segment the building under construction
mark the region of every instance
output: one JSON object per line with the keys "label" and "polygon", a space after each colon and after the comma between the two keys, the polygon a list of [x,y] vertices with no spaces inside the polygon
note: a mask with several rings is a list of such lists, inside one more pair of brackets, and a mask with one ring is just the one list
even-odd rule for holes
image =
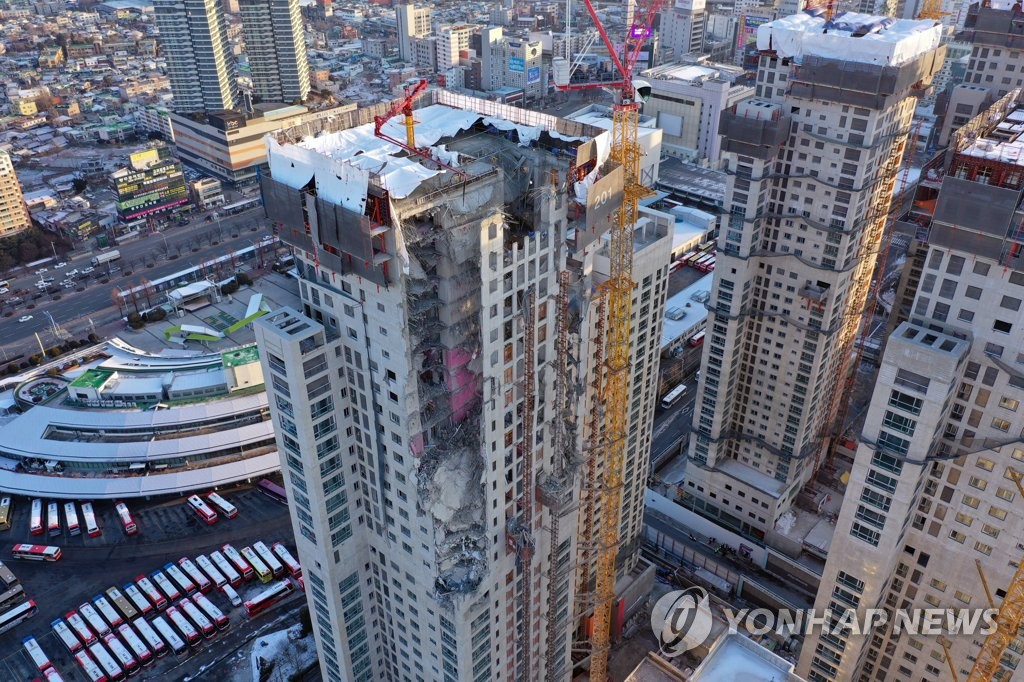
{"label": "building under construction", "polygon": [[1018,679],[1024,639],[1018,635],[1024,608],[1024,510],[1020,474],[1024,472],[1024,355],[1020,341],[1024,327],[1024,104],[1017,89],[956,131],[949,149],[927,170],[912,210],[900,226],[912,228],[921,261],[908,263],[904,295],[911,300],[887,343],[864,425],[856,435],[856,456],[815,606],[835,612],[866,607],[894,609],[948,609],[965,613],[999,607],[998,630],[989,636],[964,624],[952,632],[944,619],[940,637],[889,622],[869,633],[816,634],[804,642],[798,671],[812,681],[943,679],[978,681]]}
{"label": "building under construction", "polygon": [[[608,160],[611,134],[599,128],[482,100],[428,90],[416,103],[414,131],[405,131],[397,119],[383,123],[387,107],[348,112],[317,137],[268,140],[271,177],[263,177],[264,204],[282,239],[295,247],[304,309],[270,313],[256,325],[323,673],[326,680],[566,680],[573,670],[575,622],[587,611],[600,505],[604,308],[600,285],[608,276],[607,234],[623,195],[623,168]],[[671,234],[666,223],[647,215],[635,227],[633,349],[622,514],[623,574],[631,572],[642,510]]]}
{"label": "building under construction", "polygon": [[681,504],[751,541],[795,557],[802,549],[800,541],[789,536],[794,501],[819,467],[846,399],[854,345],[880,253],[884,228],[918,93],[942,64],[941,29],[931,21],[898,20],[848,13],[831,18],[802,13],[759,26],[756,95],[722,114],[723,159],[729,178],[726,200],[727,222],[721,229],[690,451]]}

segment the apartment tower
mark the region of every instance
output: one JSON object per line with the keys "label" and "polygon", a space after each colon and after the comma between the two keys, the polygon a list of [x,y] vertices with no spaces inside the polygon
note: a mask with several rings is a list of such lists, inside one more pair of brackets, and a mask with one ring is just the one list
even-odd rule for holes
{"label": "apartment tower", "polygon": [[[608,272],[605,239],[623,184],[621,168],[607,163],[608,131],[526,110],[433,90],[418,99],[416,117],[433,160],[412,156],[373,135],[373,125],[357,125],[388,108],[384,104],[337,117],[339,131],[289,145],[269,141],[270,174],[262,183],[267,208],[283,240],[296,248],[303,310],[277,310],[256,323],[299,553],[325,680],[460,681],[570,679],[579,515],[596,505],[581,505],[581,482],[602,464],[586,460],[599,450],[588,443],[597,410],[593,387],[601,372],[602,305],[594,298]],[[635,228],[636,347],[643,366],[633,368],[631,485],[643,492],[654,382],[647,380],[660,337],[659,295],[663,295],[672,232],[645,218]],[[633,491],[633,505],[622,520],[630,533],[642,513],[642,493]],[[594,182],[580,203],[576,191],[585,177]],[[360,161],[365,152],[377,159],[369,171]]]}
{"label": "apartment tower", "polygon": [[760,53],[755,96],[722,113],[723,165],[729,174],[726,202],[728,217],[720,235],[690,450],[684,503],[691,509],[758,542],[772,544],[776,523],[814,472],[838,406],[854,338],[859,326],[919,87],[942,66],[941,30],[930,22],[893,22],[883,17],[837,16],[826,32],[823,19],[800,14],[759,26],[757,44]]}
{"label": "apartment tower", "polygon": [[431,33],[431,10],[429,6],[420,6],[410,3],[400,3],[395,6],[398,29],[399,52],[403,61],[410,62],[415,61],[416,54],[415,39],[425,37]]}
{"label": "apartment tower", "polygon": [[[945,174],[930,216],[918,225],[918,237],[928,250],[910,316],[889,337],[866,420],[857,438],[856,456],[815,605],[839,613],[847,609],[986,609],[988,588],[997,606],[1011,588],[1011,579],[1024,557],[1024,509],[1015,477],[1024,472],[1024,355],[1020,341],[1024,325],[1024,204],[1024,163],[1019,122],[1024,121],[1024,103],[1015,91],[960,129],[946,153]],[[948,653],[938,636],[893,630],[891,617],[888,625],[865,634],[816,635],[805,638],[798,671],[813,682],[865,680],[948,680],[947,655],[959,679],[967,679],[985,636],[977,633],[946,634]],[[999,661],[993,679],[1009,680],[1021,662],[1024,639],[1018,636],[994,656]]]}
{"label": "apartment tower", "polygon": [[31,223],[30,217],[23,198],[23,193],[10,157],[6,151],[0,151],[0,237],[7,237],[30,227]]}
{"label": "apartment tower", "polygon": [[243,31],[250,67],[254,94],[257,101],[291,103],[304,101],[310,90],[310,77],[301,12],[298,0],[239,0]]}
{"label": "apartment tower", "polygon": [[185,114],[238,108],[239,98],[234,61],[227,35],[227,26],[222,5],[216,0],[154,0],[155,21],[159,32],[158,38],[167,63],[167,70],[172,92],[174,110],[180,114]]}

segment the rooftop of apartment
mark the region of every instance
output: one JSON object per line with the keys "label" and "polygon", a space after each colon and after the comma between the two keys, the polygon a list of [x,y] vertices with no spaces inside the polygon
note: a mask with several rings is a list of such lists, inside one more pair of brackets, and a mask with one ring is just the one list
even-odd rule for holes
{"label": "rooftop of apartment", "polygon": [[984,134],[969,142],[966,147],[959,152],[960,155],[994,161],[1015,166],[1024,166],[1024,109],[1024,105],[1016,105],[1007,112],[998,123]]}
{"label": "rooftop of apartment", "polygon": [[644,78],[661,80],[684,81],[698,86],[705,80],[712,79],[733,82],[744,74],[743,70],[732,65],[708,63],[680,63],[674,62],[646,70],[642,74]]}
{"label": "rooftop of apartment", "polygon": [[930,20],[910,20],[850,12],[839,13],[830,20],[826,19],[823,8],[783,17],[757,27],[757,49],[764,51],[775,51],[779,56],[797,59],[806,56],[815,56],[879,66],[898,66],[908,63],[937,48],[941,43],[942,25]]}

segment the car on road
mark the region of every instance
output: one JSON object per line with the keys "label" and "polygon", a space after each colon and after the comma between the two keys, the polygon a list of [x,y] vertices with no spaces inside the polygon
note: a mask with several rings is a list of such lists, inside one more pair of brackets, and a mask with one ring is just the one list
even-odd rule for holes
{"label": "car on road", "polygon": [[21,317],[20,317],[18,321],[20,323],[24,323],[29,321],[33,319],[33,315],[25,315]]}
{"label": "car on road", "polygon": [[0,295],[6,294],[10,292],[9,288],[0,288]]}
{"label": "car on road", "polygon": [[67,263],[65,262],[58,262],[55,267],[58,268],[63,268],[67,266]]}
{"label": "car on road", "polygon": [[48,277],[41,280],[46,284],[50,284],[54,283],[55,279],[52,277]]}
{"label": "car on road", "polygon": [[34,274],[39,275],[47,272],[49,268],[43,267],[45,268],[40,268],[36,270]]}
{"label": "car on road", "polygon": [[94,267],[90,266],[85,268],[81,271],[84,274],[88,274],[93,272],[94,271]]}

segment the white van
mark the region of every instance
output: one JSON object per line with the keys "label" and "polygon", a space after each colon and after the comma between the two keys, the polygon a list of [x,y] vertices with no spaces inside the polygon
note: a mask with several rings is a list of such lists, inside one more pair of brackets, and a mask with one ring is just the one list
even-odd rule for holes
{"label": "white van", "polygon": [[240,597],[234,588],[230,584],[226,583],[220,588],[231,604],[236,607],[242,604]]}

